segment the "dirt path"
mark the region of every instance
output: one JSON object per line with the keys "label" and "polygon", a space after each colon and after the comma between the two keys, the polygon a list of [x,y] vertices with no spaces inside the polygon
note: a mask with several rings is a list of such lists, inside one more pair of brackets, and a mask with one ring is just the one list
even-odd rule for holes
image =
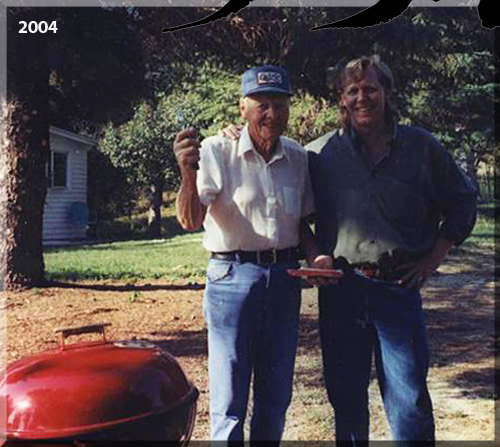
{"label": "dirt path", "polygon": [[[197,419],[193,439],[207,439],[209,435],[208,414],[206,331],[202,316],[202,286],[191,286],[164,284],[160,282],[146,283],[87,282],[75,284],[62,284],[52,287],[9,294],[4,304],[3,325],[7,327],[7,350],[4,354],[8,362],[39,351],[57,347],[57,340],[53,333],[53,328],[101,322],[112,322],[107,334],[110,339],[146,339],[156,342],[176,356],[190,378],[200,390]],[[439,274],[430,280],[424,291],[431,355],[429,382],[434,404],[438,440],[494,440],[494,260],[491,251],[466,249],[453,252]],[[332,439],[334,422],[322,383],[317,320],[316,290],[306,288],[303,295],[302,316],[294,395],[289,414],[284,438],[292,440],[315,440]],[[370,388],[371,402],[371,439],[391,439],[376,384],[374,380]]]}

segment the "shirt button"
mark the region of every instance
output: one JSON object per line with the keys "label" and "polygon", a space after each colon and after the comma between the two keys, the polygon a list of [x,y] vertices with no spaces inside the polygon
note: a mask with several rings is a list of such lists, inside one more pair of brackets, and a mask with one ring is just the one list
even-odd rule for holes
{"label": "shirt button", "polygon": [[273,196],[269,196],[266,201],[267,203],[266,208],[266,212],[267,216],[274,216],[276,213],[276,207],[277,209],[276,202],[277,202],[275,197]]}

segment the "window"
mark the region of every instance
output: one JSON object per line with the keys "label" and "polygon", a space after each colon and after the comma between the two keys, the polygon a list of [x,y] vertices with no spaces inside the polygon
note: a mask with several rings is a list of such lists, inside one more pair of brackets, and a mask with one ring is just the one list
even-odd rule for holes
{"label": "window", "polygon": [[49,162],[47,167],[47,171],[48,187],[67,187],[67,169],[68,153],[56,152],[50,151],[50,157]]}

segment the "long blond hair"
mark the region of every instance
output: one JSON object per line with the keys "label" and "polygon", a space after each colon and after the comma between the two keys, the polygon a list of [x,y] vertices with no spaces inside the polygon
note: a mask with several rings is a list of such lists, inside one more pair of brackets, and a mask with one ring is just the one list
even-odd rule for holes
{"label": "long blond hair", "polygon": [[[391,99],[391,95],[394,83],[392,72],[386,64],[382,61],[378,55],[374,55],[369,57],[363,56],[352,60],[345,65],[337,79],[336,85],[339,98],[349,81],[359,81],[364,75],[367,69],[371,67],[374,69],[378,80],[384,89],[386,101],[385,104],[385,121],[386,125],[392,125],[396,118],[396,111]],[[349,129],[351,125],[351,118],[346,108],[340,102],[340,119],[343,128]]]}

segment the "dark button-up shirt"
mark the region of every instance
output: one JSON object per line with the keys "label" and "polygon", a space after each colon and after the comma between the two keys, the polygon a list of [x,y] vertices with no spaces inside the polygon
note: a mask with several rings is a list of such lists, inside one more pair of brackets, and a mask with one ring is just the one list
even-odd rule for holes
{"label": "dark button-up shirt", "polygon": [[353,263],[378,262],[389,257],[399,257],[401,262],[420,257],[431,251],[439,235],[458,245],[469,235],[475,222],[477,193],[468,179],[459,168],[451,156],[429,132],[415,127],[396,125],[389,146],[389,152],[379,163],[373,164],[367,156],[360,138],[354,132],[334,131],[310,143],[306,148],[309,152],[309,164],[316,209],[316,233],[321,250],[336,257],[343,256]]}

